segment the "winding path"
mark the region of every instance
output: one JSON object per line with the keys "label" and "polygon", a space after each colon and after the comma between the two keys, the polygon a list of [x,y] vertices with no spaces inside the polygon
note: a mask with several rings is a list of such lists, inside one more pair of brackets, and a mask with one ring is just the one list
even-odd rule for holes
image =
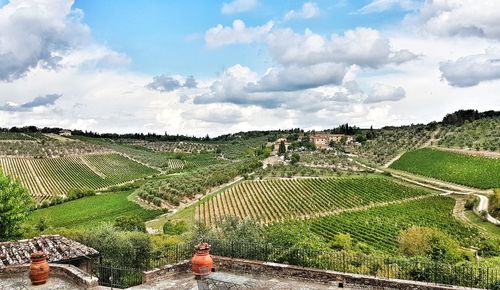
{"label": "winding path", "polygon": [[439,180],[418,176],[397,171],[398,170],[383,168],[374,168],[367,165],[363,164],[356,160],[352,160],[362,166],[375,172],[381,173],[386,172],[391,173],[392,177],[411,183],[428,188],[442,192],[442,195],[458,194],[459,195],[468,195],[472,194],[479,198],[480,201],[478,205],[474,210],[475,214],[482,218],[481,212],[486,211],[486,215],[483,217],[488,221],[500,227],[500,221],[492,216],[488,213],[488,207],[489,201],[488,197],[483,194],[490,194],[492,190],[482,190],[463,186]]}
{"label": "winding path", "polygon": [[500,221],[491,216],[488,212],[488,206],[489,200],[486,196],[478,194],[474,194],[479,198],[479,203],[477,207],[473,210],[478,216],[482,217],[481,212],[486,212],[486,214],[484,218],[488,221],[498,226],[500,226]]}

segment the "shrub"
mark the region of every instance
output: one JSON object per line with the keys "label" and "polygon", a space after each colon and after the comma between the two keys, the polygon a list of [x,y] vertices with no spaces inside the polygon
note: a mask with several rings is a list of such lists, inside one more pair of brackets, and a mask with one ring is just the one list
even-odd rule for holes
{"label": "shrub", "polygon": [[122,231],[131,231],[146,232],[146,228],[144,223],[139,217],[134,215],[135,216],[123,216],[116,218],[114,225],[115,228]]}
{"label": "shrub", "polygon": [[164,234],[173,235],[179,235],[187,231],[188,229],[187,223],[184,221],[180,221],[175,223],[169,220],[163,226],[163,232]]}
{"label": "shrub", "polygon": [[448,235],[436,229],[430,228],[414,226],[401,232],[398,238],[400,249],[403,254],[410,256],[424,256],[436,261],[457,261],[461,259],[461,251],[460,246],[457,241],[452,238]]}

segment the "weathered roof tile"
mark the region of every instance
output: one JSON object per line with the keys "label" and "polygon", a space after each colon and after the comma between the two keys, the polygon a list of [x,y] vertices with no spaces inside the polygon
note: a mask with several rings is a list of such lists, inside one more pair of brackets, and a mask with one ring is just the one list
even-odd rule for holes
{"label": "weathered roof tile", "polygon": [[59,235],[51,235],[49,236],[42,236],[27,240],[22,240],[15,242],[6,242],[0,243],[0,267],[13,265],[30,263],[30,254],[37,251],[43,251],[47,256],[48,262],[57,262],[81,258],[98,255],[98,251],[75,241]]}

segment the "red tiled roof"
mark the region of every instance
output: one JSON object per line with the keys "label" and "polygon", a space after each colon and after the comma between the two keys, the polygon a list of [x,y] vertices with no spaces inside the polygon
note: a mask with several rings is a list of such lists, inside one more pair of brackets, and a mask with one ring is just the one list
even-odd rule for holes
{"label": "red tiled roof", "polygon": [[30,263],[30,254],[39,251],[43,251],[47,256],[48,262],[58,262],[98,255],[100,253],[94,249],[62,236],[56,235],[51,235],[49,236],[44,236],[36,237],[32,239],[22,240],[14,242],[4,242],[0,243],[0,267],[14,265],[26,264]]}

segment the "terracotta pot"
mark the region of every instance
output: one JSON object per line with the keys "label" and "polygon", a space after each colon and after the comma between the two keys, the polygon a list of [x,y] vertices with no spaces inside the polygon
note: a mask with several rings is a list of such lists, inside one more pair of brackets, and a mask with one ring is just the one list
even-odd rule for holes
{"label": "terracotta pot", "polygon": [[195,254],[192,259],[192,270],[194,274],[198,279],[208,275],[212,272],[213,262],[212,258],[209,254],[210,249],[210,245],[207,243],[202,243],[197,245],[195,249]]}
{"label": "terracotta pot", "polygon": [[33,285],[38,285],[45,284],[48,278],[49,274],[49,267],[46,255],[42,252],[36,252],[31,254],[31,263],[30,268],[29,277]]}

